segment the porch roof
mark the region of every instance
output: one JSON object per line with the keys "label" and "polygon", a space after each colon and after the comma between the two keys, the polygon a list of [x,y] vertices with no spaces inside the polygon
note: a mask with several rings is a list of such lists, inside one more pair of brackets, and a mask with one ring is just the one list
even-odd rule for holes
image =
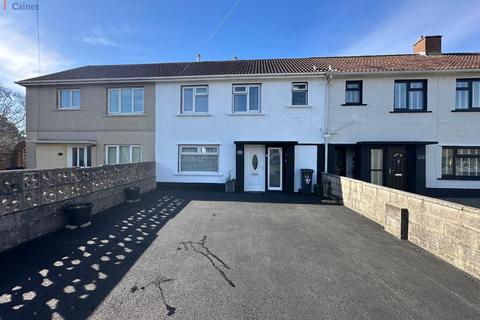
{"label": "porch roof", "polygon": [[235,144],[245,145],[246,144],[250,144],[255,145],[264,144],[268,145],[275,144],[294,145],[298,144],[298,141],[247,141],[243,141],[239,140],[241,141],[234,141]]}

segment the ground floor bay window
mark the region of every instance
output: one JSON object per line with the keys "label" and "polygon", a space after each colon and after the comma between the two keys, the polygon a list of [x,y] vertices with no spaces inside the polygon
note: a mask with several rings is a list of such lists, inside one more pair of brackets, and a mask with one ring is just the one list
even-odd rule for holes
{"label": "ground floor bay window", "polygon": [[480,147],[442,147],[442,178],[447,179],[480,179]]}
{"label": "ground floor bay window", "polygon": [[218,173],[219,169],[219,145],[179,145],[179,155],[178,172],[183,173]]}
{"label": "ground floor bay window", "polygon": [[118,164],[133,163],[137,163],[142,162],[142,146],[138,145],[106,145],[106,164]]}

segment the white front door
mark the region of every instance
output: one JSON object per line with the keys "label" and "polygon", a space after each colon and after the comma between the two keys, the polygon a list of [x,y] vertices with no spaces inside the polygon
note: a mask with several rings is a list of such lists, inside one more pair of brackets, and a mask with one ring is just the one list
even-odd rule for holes
{"label": "white front door", "polygon": [[265,192],[265,147],[262,145],[245,145],[244,150],[244,170],[245,174],[244,181],[244,191],[250,191]]}

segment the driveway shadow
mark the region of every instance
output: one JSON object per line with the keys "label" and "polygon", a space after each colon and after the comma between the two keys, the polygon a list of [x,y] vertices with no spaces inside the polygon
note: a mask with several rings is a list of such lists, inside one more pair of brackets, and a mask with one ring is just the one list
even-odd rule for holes
{"label": "driveway shadow", "polygon": [[[318,196],[304,197],[295,194],[273,193],[254,194],[250,193],[231,193],[203,191],[156,190],[142,196],[141,202],[133,204],[122,204],[95,215],[92,219],[92,225],[86,228],[77,230],[61,230],[33,240],[0,254],[0,320],[13,319],[85,319],[97,308],[155,239],[158,233],[168,220],[174,218],[191,200],[284,203],[320,203]],[[188,245],[210,260],[215,267],[220,261],[205,248],[205,238],[203,242],[183,244],[186,249]],[[175,313],[169,307],[163,299],[169,315]],[[160,279],[156,285],[163,295]]]}
{"label": "driveway shadow", "polygon": [[0,255],[0,319],[83,319],[88,317],[122,278],[154,240],[158,232],[168,220],[176,216],[189,201],[154,191],[142,196],[142,201],[135,204],[123,204],[93,216],[92,225],[84,229],[70,231],[62,230],[26,243]]}

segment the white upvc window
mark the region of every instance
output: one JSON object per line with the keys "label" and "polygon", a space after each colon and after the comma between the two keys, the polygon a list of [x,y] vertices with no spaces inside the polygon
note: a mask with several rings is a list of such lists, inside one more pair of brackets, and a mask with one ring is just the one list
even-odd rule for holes
{"label": "white upvc window", "polygon": [[217,173],[219,169],[219,145],[179,145],[179,172],[210,172]]}
{"label": "white upvc window", "polygon": [[261,84],[241,84],[237,85],[233,85],[233,113],[251,112],[255,112],[259,113],[261,109]]}
{"label": "white upvc window", "polygon": [[182,100],[181,113],[208,113],[208,86],[182,86]]}
{"label": "white upvc window", "polygon": [[92,151],[92,147],[90,146],[70,146],[69,149],[69,155],[68,157],[69,167],[91,167]]}
{"label": "white upvc window", "polygon": [[108,114],[144,114],[144,88],[112,88],[108,90]]}
{"label": "white upvc window", "polygon": [[305,106],[308,104],[308,83],[304,82],[293,82],[292,85],[292,105]]}
{"label": "white upvc window", "polygon": [[58,108],[61,109],[79,109],[80,107],[80,89],[59,89],[58,92]]}
{"label": "white upvc window", "polygon": [[141,145],[106,145],[105,150],[106,155],[105,160],[106,164],[118,164],[133,163],[137,163],[142,162],[142,157],[143,149]]}

